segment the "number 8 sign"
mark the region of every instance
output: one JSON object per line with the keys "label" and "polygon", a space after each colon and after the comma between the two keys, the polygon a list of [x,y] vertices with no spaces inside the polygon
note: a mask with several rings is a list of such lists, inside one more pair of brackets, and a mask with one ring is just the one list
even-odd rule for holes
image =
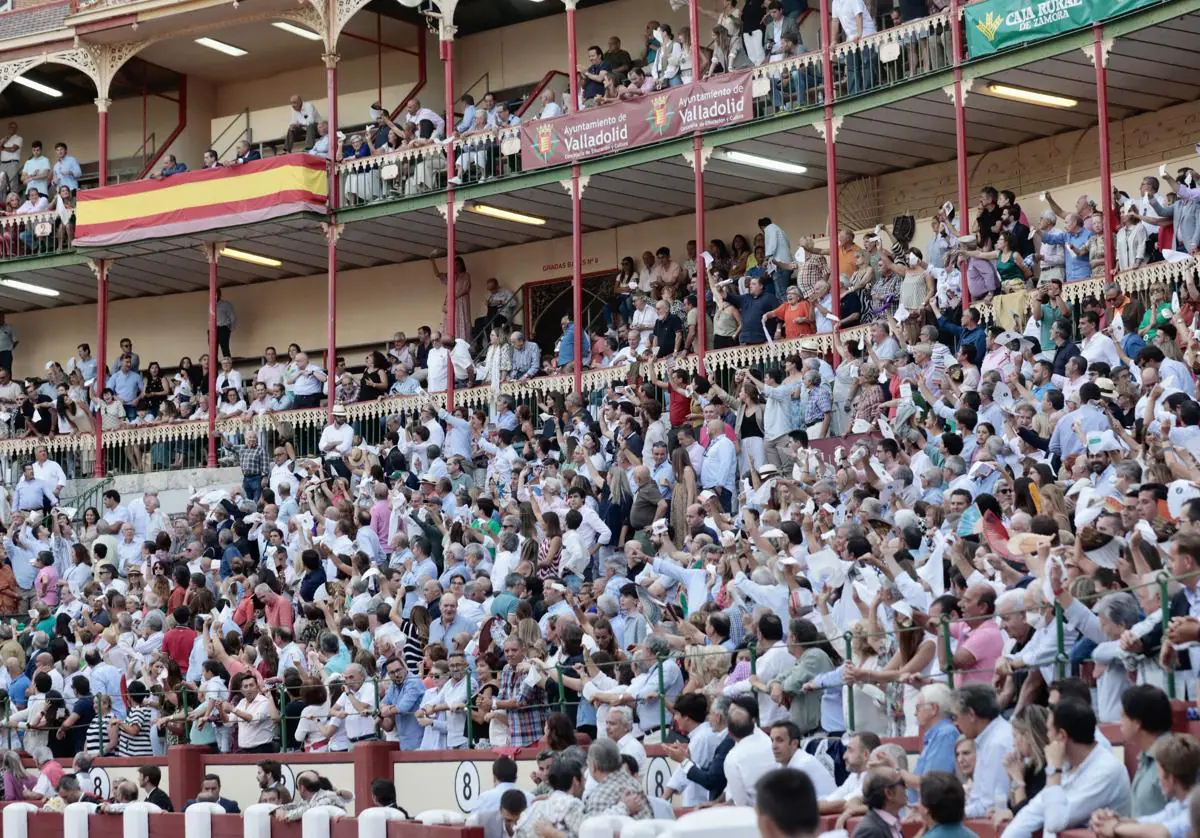
{"label": "number 8 sign", "polygon": [[656,757],[649,761],[645,774],[646,793],[648,797],[663,798],[666,786],[673,772],[668,761],[662,757]]}
{"label": "number 8 sign", "polygon": [[461,762],[457,769],[454,782],[454,789],[457,804],[462,812],[468,813],[473,812],[478,805],[479,799],[482,792],[480,775],[476,764],[472,762]]}
{"label": "number 8 sign", "polygon": [[85,776],[80,778],[80,786],[84,794],[91,795],[103,801],[107,801],[111,794],[111,782],[106,770],[100,767],[93,766]]}

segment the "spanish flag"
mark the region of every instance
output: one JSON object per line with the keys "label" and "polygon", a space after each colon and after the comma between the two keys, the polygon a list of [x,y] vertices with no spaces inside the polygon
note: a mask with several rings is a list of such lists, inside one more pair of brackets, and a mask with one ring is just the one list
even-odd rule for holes
{"label": "spanish flag", "polygon": [[79,192],[77,207],[75,245],[81,247],[108,247],[149,239],[162,239],[249,224],[304,212],[326,214],[328,179],[325,158],[304,154],[292,154],[213,169],[190,171],[159,180],[142,180]]}

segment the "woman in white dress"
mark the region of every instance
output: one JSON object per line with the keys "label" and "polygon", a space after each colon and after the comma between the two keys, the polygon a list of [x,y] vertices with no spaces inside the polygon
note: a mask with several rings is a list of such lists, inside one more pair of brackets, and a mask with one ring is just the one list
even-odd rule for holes
{"label": "woman in white dress", "polygon": [[850,425],[850,410],[858,385],[858,380],[861,363],[861,350],[857,341],[843,342],[839,336],[835,334],[835,339],[841,360],[835,371],[832,397],[833,409],[827,436],[832,437],[839,437],[846,434]]}

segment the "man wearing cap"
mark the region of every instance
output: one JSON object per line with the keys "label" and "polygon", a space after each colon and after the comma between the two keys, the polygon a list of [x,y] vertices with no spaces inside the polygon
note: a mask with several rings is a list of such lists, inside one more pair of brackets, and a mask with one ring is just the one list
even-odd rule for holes
{"label": "man wearing cap", "polygon": [[318,446],[327,467],[342,477],[349,479],[350,475],[343,458],[350,450],[353,440],[353,428],[346,422],[347,416],[345,405],[335,405],[332,412],[332,423],[324,428],[320,437]]}

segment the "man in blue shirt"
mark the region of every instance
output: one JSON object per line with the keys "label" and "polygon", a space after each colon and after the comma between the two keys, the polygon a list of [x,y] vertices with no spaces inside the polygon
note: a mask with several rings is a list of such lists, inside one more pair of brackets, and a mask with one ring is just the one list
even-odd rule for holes
{"label": "man in blue shirt", "polygon": [[419,708],[426,691],[424,684],[414,675],[410,675],[402,658],[397,657],[389,660],[386,666],[386,673],[391,684],[381,700],[380,714],[381,726],[387,732],[395,731],[401,750],[418,750],[423,736],[423,729],[415,717],[415,711]]}
{"label": "man in blue shirt", "polygon": [[954,773],[955,765],[955,746],[960,734],[947,715],[952,697],[951,691],[944,683],[932,683],[921,689],[917,699],[916,710],[919,728],[926,730],[922,740],[922,749],[912,773],[904,772],[903,776],[909,789],[919,790],[921,778],[928,772],[935,771]]}
{"label": "man in blue shirt", "polygon": [[131,420],[137,415],[136,404],[144,385],[142,375],[132,370],[132,359],[129,354],[121,355],[119,368],[110,375],[107,384],[107,389],[111,389],[125,406],[126,419]]}
{"label": "man in blue shirt", "polygon": [[987,341],[986,330],[982,327],[979,312],[973,307],[968,309],[963,315],[963,325],[959,325],[947,320],[935,301],[931,301],[930,305],[937,319],[938,327],[948,332],[959,340],[959,345],[970,345],[974,347],[975,353],[974,363],[981,363],[987,353]]}
{"label": "man in blue shirt", "polygon": [[6,662],[6,667],[10,680],[8,688],[8,695],[15,709],[20,710],[25,709],[27,702],[27,695],[31,682],[21,667],[18,658],[10,657]]}
{"label": "man in blue shirt", "polygon": [[[764,329],[763,317],[770,312],[775,310],[780,304],[775,295],[764,290],[764,280],[760,277],[753,277],[748,279],[749,294],[727,294],[724,289],[713,287],[714,296],[724,296],[729,303],[740,310],[742,317],[742,328],[739,342],[743,345],[759,345],[767,342],[767,335]],[[768,328],[774,328],[774,321],[768,321]],[[710,280],[711,286],[711,274],[707,274]]]}
{"label": "man in blue shirt", "polygon": [[1091,278],[1091,265],[1086,243],[1095,235],[1081,220],[1077,214],[1071,213],[1065,217],[1066,231],[1053,230],[1053,223],[1048,219],[1042,220],[1042,243],[1065,246],[1066,252],[1065,277],[1068,282]]}
{"label": "man in blue shirt", "polygon": [[45,504],[53,505],[57,502],[52,493],[53,487],[48,486],[42,481],[35,478],[32,463],[26,463],[23,468],[22,478],[13,486],[12,509],[27,511],[41,511]]}
{"label": "man in blue shirt", "polygon": [[[557,364],[560,368],[574,365],[574,339],[576,324],[568,318],[563,318],[564,330],[559,346],[557,357]],[[582,348],[581,357],[586,360],[590,355],[590,339],[585,329],[582,336]]]}
{"label": "man in blue shirt", "polygon": [[82,174],[80,165],[74,157],[68,154],[68,148],[65,143],[60,142],[55,145],[56,160],[53,166],[53,183],[56,194],[61,187],[66,186],[71,190],[72,194],[76,193],[79,187],[78,180]]}
{"label": "man in blue shirt", "polygon": [[461,633],[473,635],[477,628],[476,624],[470,620],[458,614],[458,604],[457,599],[452,593],[445,593],[440,597],[439,608],[441,617],[430,624],[428,640],[429,644],[440,643],[449,651],[452,647],[454,637]]}

